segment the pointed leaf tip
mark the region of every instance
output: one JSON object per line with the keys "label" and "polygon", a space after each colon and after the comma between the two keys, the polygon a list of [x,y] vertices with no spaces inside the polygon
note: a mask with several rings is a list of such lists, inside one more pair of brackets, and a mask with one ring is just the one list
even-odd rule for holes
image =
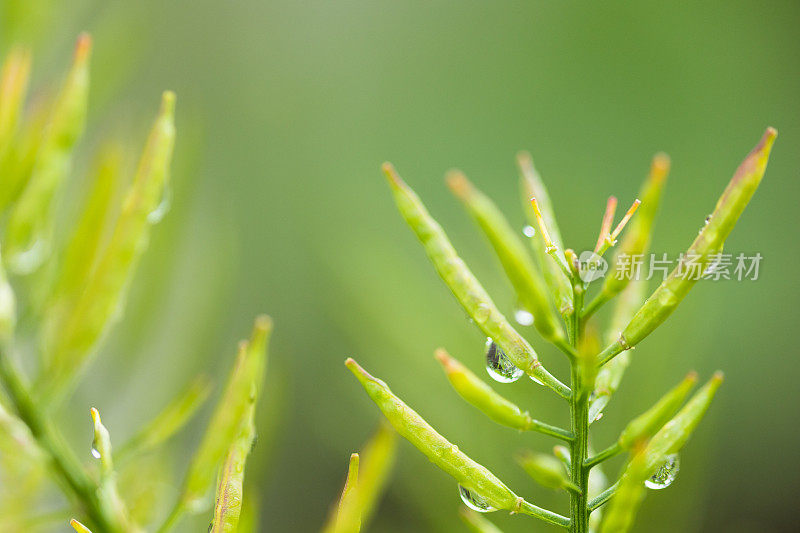
{"label": "pointed leaf tip", "polygon": [[446,175],[446,182],[451,191],[460,198],[464,198],[468,196],[472,190],[472,185],[464,173],[456,169],[449,170]]}
{"label": "pointed leaf tip", "polygon": [[87,527],[77,520],[75,519],[71,519],[70,524],[76,532],[81,533],[92,533]]}
{"label": "pointed leaf tip", "polygon": [[389,162],[384,162],[381,166],[382,171],[389,182],[391,186],[397,187],[401,187],[405,184],[398,174],[394,166]]}

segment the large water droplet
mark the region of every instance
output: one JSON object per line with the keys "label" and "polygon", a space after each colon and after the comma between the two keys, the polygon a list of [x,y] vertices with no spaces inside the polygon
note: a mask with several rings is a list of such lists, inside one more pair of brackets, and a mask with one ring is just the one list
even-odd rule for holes
{"label": "large water droplet", "polygon": [[515,366],[500,347],[493,342],[491,338],[487,338],[486,347],[486,369],[488,374],[495,380],[502,383],[509,383],[517,381],[523,375],[523,371]]}
{"label": "large water droplet", "polygon": [[161,200],[157,206],[147,216],[148,223],[152,224],[156,224],[161,221],[170,209],[172,202],[172,196],[171,187],[167,186],[164,190]]}
{"label": "large water droplet", "polygon": [[534,322],[534,316],[530,312],[525,309],[521,307],[514,311],[514,316],[515,320],[519,325],[524,326],[531,326]]}
{"label": "large water droplet", "polygon": [[679,471],[680,466],[680,462],[678,454],[672,454],[667,456],[665,461],[652,476],[645,481],[645,486],[650,489],[657,490],[663,489],[671,485],[674,481]]}
{"label": "large water droplet", "polygon": [[472,491],[458,484],[459,494],[464,504],[471,509],[483,513],[492,512],[498,510],[492,506],[486,499]]}
{"label": "large water droplet", "polygon": [[535,228],[534,228],[530,225],[525,225],[523,229],[523,233],[525,236],[530,238],[535,236],[536,232]]}

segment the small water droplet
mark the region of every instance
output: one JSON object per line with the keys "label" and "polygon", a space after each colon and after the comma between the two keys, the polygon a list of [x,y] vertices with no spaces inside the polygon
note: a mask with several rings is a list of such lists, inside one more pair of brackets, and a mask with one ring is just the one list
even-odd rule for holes
{"label": "small water droplet", "polygon": [[536,232],[535,228],[534,228],[530,225],[525,225],[523,229],[523,233],[525,236],[530,238],[535,236]]}
{"label": "small water droplet", "polygon": [[711,220],[713,215],[711,214],[710,214],[706,216],[704,224],[707,225]]}
{"label": "small water droplet", "polygon": [[519,308],[514,312],[514,316],[515,320],[519,325],[524,326],[531,326],[534,322],[534,316],[530,312],[523,308]]}
{"label": "small water droplet", "polygon": [[93,443],[90,451],[92,456],[96,459],[101,459],[101,454],[94,443]]}
{"label": "small water droplet", "polygon": [[487,338],[486,345],[486,369],[488,374],[495,380],[501,383],[509,383],[517,381],[523,375],[523,371],[514,365],[501,348],[493,342],[491,338]]}
{"label": "small water droplet", "polygon": [[161,221],[171,208],[172,200],[172,196],[171,187],[167,186],[164,190],[161,200],[157,206],[147,215],[147,221],[151,224],[156,224]]}
{"label": "small water droplet", "polygon": [[492,506],[486,499],[470,490],[458,484],[459,494],[464,504],[472,510],[482,513],[492,512],[498,510]]}
{"label": "small water droplet", "polygon": [[645,486],[650,489],[657,490],[663,489],[671,485],[674,481],[679,471],[680,466],[680,462],[678,454],[672,454],[667,456],[665,461],[652,476],[645,481]]}

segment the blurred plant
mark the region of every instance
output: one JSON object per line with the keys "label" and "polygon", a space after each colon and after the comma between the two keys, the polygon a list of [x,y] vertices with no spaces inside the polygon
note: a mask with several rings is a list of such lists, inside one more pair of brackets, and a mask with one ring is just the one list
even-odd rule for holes
{"label": "blurred plant", "polygon": [[[175,137],[173,93],[166,91],[137,168],[121,202],[117,192],[125,186],[118,146],[104,150],[71,236],[60,242],[54,229],[58,203],[65,201],[64,185],[69,175],[74,152],[84,128],[88,96],[91,40],[87,34],[78,39],[73,65],[51,106],[36,106],[26,120],[22,119],[30,67],[30,53],[17,47],[5,61],[0,78],[0,208],[7,221],[2,235],[4,268],[0,268],[0,380],[7,395],[0,395],[0,441],[6,486],[16,488],[3,495],[2,530],[29,531],[77,512],[86,525],[75,519],[70,522],[76,531],[135,532],[152,523],[152,510],[160,502],[141,496],[156,481],[148,453],[163,444],[185,425],[209,395],[209,383],[201,377],[112,456],[111,437],[97,409],[91,408],[94,435],[90,451],[95,460],[87,468],[67,445],[53,414],[96,352],[102,338],[120,314],[139,258],[147,247],[151,227],[162,218],[168,207],[169,170]],[[210,532],[236,531],[241,509],[244,466],[255,436],[254,411],[266,364],[266,347],[272,327],[269,317],[258,317],[250,340],[241,342],[231,375],[186,475],[183,491],[160,531],[170,531],[185,513],[211,510],[211,494],[217,477],[216,500]],[[73,504],[68,510],[38,515],[33,500],[45,490],[41,482],[49,474]],[[38,376],[31,384],[21,366],[38,366]],[[28,356],[32,345],[42,357]],[[24,327],[17,328],[17,316],[24,317]]]}
{"label": "blurred plant", "polygon": [[[472,185],[460,171],[449,174],[447,182],[486,235],[515,290],[520,306],[514,315],[521,325],[534,325],[542,337],[565,353],[572,369],[569,387],[545,369],[533,348],[510,324],[454,249],[441,227],[388,162],[383,168],[401,214],[415,233],[439,274],[474,323],[487,336],[486,367],[490,376],[500,383],[514,382],[526,373],[533,381],[550,389],[569,403],[571,426],[563,429],[540,421],[507,400],[442,349],[435,353],[455,391],[495,422],[520,431],[536,431],[564,441],[550,455],[525,452],[517,457],[522,468],[543,486],[568,492],[570,501],[568,517],[543,509],[518,496],[484,466],[480,465],[435,430],[381,382],[349,358],[346,364],[397,431],[458,482],[459,493],[467,508],[463,520],[473,531],[492,532],[499,529],[477,513],[501,510],[530,515],[575,533],[594,531],[613,533],[629,531],[646,489],[661,489],[672,483],[679,467],[677,455],[706,411],[723,377],[718,372],[681,408],[697,377],[693,372],[652,407],[627,425],[615,443],[598,453],[591,452],[588,427],[601,416],[629,364],[628,353],[669,316],[699,278],[682,274],[680,264],[642,305],[643,283],[630,283],[630,277],[608,275],[596,296],[585,305],[586,294],[605,253],[613,246],[641,203],[639,214],[621,242],[617,261],[644,253],[648,249],[653,222],[670,164],[666,155],[657,155],[637,200],[612,230],[617,199],[609,198],[596,247],[587,259],[563,247],[552,205],[529,155],[522,153],[518,159],[525,202],[532,223],[523,232],[531,239],[538,269],[524,243],[492,201]],[[770,127],[736,172],[686,254],[695,259],[703,274],[713,269],[725,241],[762,179],[776,132]],[[590,319],[603,304],[620,295],[602,351],[597,329]],[[631,456],[619,481],[608,486],[598,465],[625,451]],[[610,509],[602,523],[599,509],[611,499]]]}
{"label": "blurred plant", "polygon": [[322,530],[323,533],[350,533],[357,532],[368,524],[383,493],[395,461],[396,449],[396,432],[387,424],[381,424],[378,430],[365,446],[361,454],[355,453],[351,455],[346,482],[339,503],[332,511],[327,523]]}

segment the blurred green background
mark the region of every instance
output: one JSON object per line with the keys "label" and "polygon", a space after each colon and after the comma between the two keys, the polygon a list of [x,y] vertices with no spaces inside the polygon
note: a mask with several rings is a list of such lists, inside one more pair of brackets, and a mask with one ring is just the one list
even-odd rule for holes
{"label": "blurred green background", "polygon": [[[681,474],[672,488],[649,496],[638,521],[638,532],[797,532],[795,513],[800,485],[800,352],[793,338],[798,319],[800,119],[800,5],[797,1],[657,2],[277,2],[37,0],[0,3],[0,43],[27,42],[35,49],[35,87],[62,76],[77,32],[88,29],[95,39],[90,127],[76,174],[85,168],[92,147],[112,134],[142,140],[163,88],[174,89],[180,98],[173,212],[158,228],[129,298],[126,320],[117,327],[63,415],[72,441],[88,450],[89,426],[84,409],[97,404],[116,441],[123,441],[197,372],[222,376],[256,312],[268,312],[276,321],[267,391],[260,412],[261,435],[248,469],[248,491],[258,497],[263,531],[317,531],[341,488],[350,451],[358,449],[379,421],[379,414],[342,365],[353,355],[466,452],[485,464],[529,500],[564,512],[567,499],[534,486],[510,458],[521,447],[548,448],[553,441],[496,427],[455,396],[431,354],[440,345],[478,371],[482,366],[483,339],[453,300],[395,210],[378,168],[389,159],[426,202],[498,304],[511,311],[512,293],[485,242],[443,184],[443,172],[456,165],[499,202],[516,225],[524,225],[513,158],[517,150],[530,149],[550,189],[567,243],[579,251],[592,246],[607,195],[632,200],[656,150],[671,154],[673,168],[654,238],[653,250],[677,255],[691,240],[733,171],[769,124],[780,132],[764,183],[725,247],[727,252],[760,252],[764,257],[759,281],[701,283],[670,320],[636,350],[623,386],[595,430],[596,443],[609,443],[624,422],[648,406],[692,367],[704,376],[721,367],[727,383],[682,458]],[[459,531],[456,484],[404,442],[394,477],[371,531]],[[502,390],[544,420],[564,422],[563,404],[524,380]],[[163,493],[170,499],[203,425],[200,419],[172,447]],[[492,517],[506,531],[552,531],[536,521],[498,514]],[[546,363],[564,376],[563,361],[528,328],[526,332]],[[205,516],[185,529],[205,530]]]}

